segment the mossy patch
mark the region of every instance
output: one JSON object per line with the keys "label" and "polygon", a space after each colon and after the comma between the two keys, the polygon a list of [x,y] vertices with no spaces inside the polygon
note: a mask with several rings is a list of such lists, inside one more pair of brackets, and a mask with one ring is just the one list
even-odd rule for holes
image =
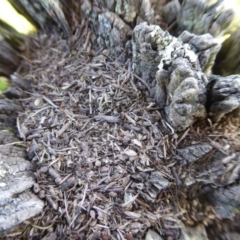
{"label": "mossy patch", "polygon": [[2,91],[6,89],[8,87],[9,83],[7,78],[2,76],[0,76],[0,91]]}

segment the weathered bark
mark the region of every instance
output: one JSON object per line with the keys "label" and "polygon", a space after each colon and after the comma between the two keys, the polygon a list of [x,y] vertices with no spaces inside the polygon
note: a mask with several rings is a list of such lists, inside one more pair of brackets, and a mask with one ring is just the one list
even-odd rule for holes
{"label": "weathered bark", "polygon": [[193,144],[184,148],[180,149],[177,149],[177,153],[179,154],[181,160],[181,164],[184,165],[190,163],[192,163],[200,159],[210,152],[213,148],[210,144],[206,143],[196,143],[198,144]]}
{"label": "weathered bark", "polygon": [[240,19],[240,5],[238,0],[232,0],[229,4],[229,0],[218,0],[214,1],[198,0],[187,0],[183,1],[182,5],[179,4],[179,0],[173,0],[166,5],[163,12],[163,16],[169,27],[174,21],[176,24],[173,34],[178,36],[180,34],[185,30],[189,31],[196,34],[201,34],[210,33],[212,36],[217,37],[222,44],[222,48],[216,59],[216,63],[213,70],[215,74],[219,74],[225,76],[233,74],[239,74],[240,70],[239,66],[240,60],[239,53]]}
{"label": "weathered bark", "polygon": [[[210,73],[217,52],[220,46],[210,35],[197,36],[186,31],[182,33],[178,39],[156,26],[143,23],[136,26],[133,32],[132,40],[133,58],[133,70],[149,85],[156,100],[165,110],[168,120],[177,131],[188,127],[198,119],[205,118],[207,113],[205,104],[208,104],[214,121],[219,121],[223,115],[235,111],[239,117],[239,76],[231,76],[224,78],[213,76],[207,77]],[[132,27],[138,22],[145,20],[150,21],[152,15],[150,6],[147,1],[105,1],[106,5],[101,7],[90,1],[84,1],[83,8],[88,18],[96,30],[98,42],[101,47],[108,48],[112,54],[118,55],[122,52],[131,36]],[[34,181],[31,170],[32,165],[23,159],[27,156],[18,157],[4,152],[0,156],[4,175],[0,187],[8,199],[0,197],[0,204],[3,210],[0,214],[0,222],[1,230],[6,229],[32,216],[41,210],[43,204],[26,190],[31,187]],[[215,207],[221,218],[234,216],[234,208],[239,208],[239,201],[234,202],[234,206],[229,206],[229,202],[233,201],[234,194],[239,194],[239,188],[229,187],[230,183],[234,185],[239,178],[239,157],[232,157],[227,164],[225,159],[220,165],[217,158],[212,161],[215,165],[209,165],[202,169],[198,169],[191,174],[195,175],[189,182],[186,178],[184,185],[190,187],[194,184],[212,185],[219,184],[220,189],[214,190],[210,198],[207,192],[200,193]],[[46,1],[40,2],[28,1],[21,0],[14,3],[26,12],[30,19],[41,27],[45,29],[50,17],[56,17],[67,34],[70,35],[70,31],[58,1]],[[140,195],[143,199],[152,200],[157,198],[160,192],[172,184],[159,171],[155,171],[150,174],[146,173],[132,175],[131,177],[141,178],[147,192],[142,191]],[[176,151],[182,164],[194,163],[212,152],[212,146],[207,144],[194,144]],[[14,87],[4,92],[6,96],[13,98],[22,97],[21,89],[28,89],[30,84],[26,81],[21,80],[18,75],[12,75],[12,81]],[[1,111],[5,114],[12,114],[22,109],[18,105],[8,100],[3,100]],[[33,140],[27,155],[30,160],[35,157],[38,145]],[[225,12],[216,23],[220,24],[223,18],[227,23],[224,35],[228,30],[228,16]],[[168,21],[173,22],[179,11],[175,11]],[[227,213],[218,212],[218,206],[228,209]],[[11,153],[15,151],[20,154],[20,150],[9,146]],[[200,29],[205,27],[210,29],[210,25],[201,25]],[[11,175],[11,169],[15,169],[15,176]],[[23,180],[16,183],[16,176]],[[227,196],[223,201],[220,196],[221,194]],[[4,150],[9,148],[3,142]],[[210,174],[209,169],[215,172]],[[41,15],[36,11],[40,9]],[[216,34],[220,29],[216,28]],[[211,26],[212,32],[215,28]],[[177,1],[171,3],[178,4]],[[218,166],[217,171],[214,166]],[[16,209],[17,205],[21,207]]]}
{"label": "weathered bark", "polygon": [[215,189],[207,187],[206,186],[205,192],[203,195],[207,200],[214,208],[216,212],[221,219],[233,219],[237,214],[236,209],[240,209],[240,202],[238,197],[240,193],[240,186],[229,186],[227,187],[223,187]]}
{"label": "weathered bark", "polygon": [[147,25],[147,23],[141,23],[134,28],[132,39],[133,63],[132,67],[136,74],[143,78],[154,92],[154,96],[159,105],[165,108],[165,112],[168,120],[177,131],[186,129],[188,127],[198,119],[202,119],[206,117],[206,111],[205,107],[206,101],[206,87],[208,80],[204,73],[209,74],[213,64],[216,55],[220,48],[220,46],[216,40],[208,34],[197,36],[186,31],[181,34],[178,39],[171,36],[169,33],[165,32],[155,25]]}
{"label": "weathered bark", "polygon": [[[228,240],[239,240],[240,238],[240,231],[239,226],[240,218],[240,214],[236,214],[236,215],[233,219],[229,220],[230,219],[225,219],[219,223],[215,222],[211,224],[209,224],[207,228],[207,232],[209,237],[209,239]],[[238,211],[237,208],[236,211]]]}
{"label": "weathered bark", "polygon": [[62,10],[66,20],[67,20],[68,24],[72,31],[73,31],[80,26],[79,25],[82,21],[84,19],[83,15],[81,11],[81,5],[79,1],[73,0],[60,0]]}
{"label": "weathered bark", "polygon": [[218,122],[225,116],[230,113],[234,118],[239,119],[240,117],[240,75],[232,75],[225,77],[217,76],[212,74],[209,78],[208,89],[207,94],[208,98],[207,105],[210,117],[212,118],[214,122]]}
{"label": "weathered bark", "polygon": [[123,52],[127,39],[130,38],[131,34],[131,30],[129,26],[119,17],[115,13],[109,12],[104,12],[106,13],[99,14],[98,17],[98,37],[97,41],[99,45],[100,46],[105,48],[105,47],[110,50],[110,54],[118,56]]}
{"label": "weathered bark", "polygon": [[33,166],[30,162],[25,160],[26,154],[24,148],[16,147],[11,144],[14,140],[13,134],[6,130],[2,130],[0,133],[0,145],[1,143],[0,152],[0,206],[0,231],[9,229],[20,223],[25,220],[36,215],[36,214],[40,213],[43,207],[43,202],[39,200],[36,196],[31,193],[28,189],[32,187],[35,181],[33,174]]}
{"label": "weathered bark", "polygon": [[141,21],[144,21],[151,22],[153,17],[153,10],[152,8],[149,0],[117,0],[111,1],[105,0],[108,9],[114,12],[120,16],[121,16],[124,21],[132,25]]}
{"label": "weathered bark", "polygon": [[44,205],[42,201],[37,198],[31,191],[27,190],[19,194],[15,195],[14,197],[8,198],[6,202],[2,204],[0,201],[0,231],[4,231],[10,229],[24,221],[38,214],[42,211]]}
{"label": "weathered bark", "polygon": [[116,56],[118,57],[124,50],[127,42],[130,38],[132,33],[131,29],[135,26],[136,22],[146,21],[151,23],[153,18],[153,11],[149,0],[137,0],[139,1],[124,0],[104,1],[105,3],[98,1],[91,1],[87,0],[82,3],[82,10],[87,18],[90,22],[92,27],[96,32],[98,45],[102,48],[106,48],[110,51],[110,55]]}
{"label": "weathered bark", "polygon": [[[2,130],[0,133],[0,206],[0,231],[6,230],[11,228],[25,220],[30,218],[41,212],[44,204],[29,190],[33,185],[35,181],[33,174],[33,167],[32,163],[26,160],[26,152],[24,148],[16,147],[17,143],[12,133],[7,130]],[[0,99],[0,128],[5,129],[9,127],[14,130],[16,124],[15,120],[18,114],[22,109],[20,102],[14,99],[22,97],[25,93],[25,90],[30,90],[31,82],[22,78],[15,73],[11,75],[10,87],[5,91],[3,93],[7,98]],[[8,61],[13,61],[17,67],[19,59],[15,50],[12,49],[8,43],[4,41],[0,46],[1,48],[5,47],[4,51],[0,52],[0,54],[6,54],[0,58],[1,60],[6,59],[4,65]],[[11,74],[14,69],[12,69],[7,72],[3,72],[7,75]],[[3,67],[7,70],[7,65]]]}
{"label": "weathered bark", "polygon": [[29,22],[40,28],[44,28],[44,24],[46,23],[47,19],[47,14],[39,1],[18,0],[18,1],[13,0],[9,0],[9,1],[14,8],[21,14],[26,18],[27,18]]}

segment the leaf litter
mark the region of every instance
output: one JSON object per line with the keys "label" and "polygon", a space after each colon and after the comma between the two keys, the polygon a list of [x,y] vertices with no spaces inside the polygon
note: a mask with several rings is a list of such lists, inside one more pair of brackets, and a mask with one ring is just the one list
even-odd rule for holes
{"label": "leaf litter", "polygon": [[[154,102],[145,84],[130,71],[131,59],[123,63],[110,59],[106,50],[95,50],[89,40],[90,30],[84,27],[84,21],[72,37],[72,47],[59,33],[53,33],[49,36],[39,33],[29,38],[28,49],[18,71],[19,75],[33,82],[27,98],[21,100],[24,110],[18,115],[17,126],[20,137],[27,143],[28,158],[36,165],[35,173],[36,183],[32,189],[45,203],[44,211],[38,216],[21,224],[23,231],[15,233],[25,239],[143,239],[148,228],[153,227],[163,234],[167,231],[171,235],[179,235],[180,220],[193,224],[198,221],[206,222],[216,217],[213,210],[208,204],[204,206],[194,198],[195,204],[188,203],[188,188],[194,166],[190,165],[179,165],[177,149],[192,142],[210,141],[215,144],[216,137],[209,138],[209,132],[214,133],[211,126],[201,123],[179,134],[165,121],[163,112]],[[222,144],[226,143],[224,136]],[[218,142],[214,147],[220,146]]]}

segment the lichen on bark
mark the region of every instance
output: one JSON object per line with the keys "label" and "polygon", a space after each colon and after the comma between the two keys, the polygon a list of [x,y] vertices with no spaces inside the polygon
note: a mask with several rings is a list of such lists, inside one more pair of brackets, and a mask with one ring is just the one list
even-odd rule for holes
{"label": "lichen on bark", "polygon": [[206,101],[206,88],[208,81],[207,76],[210,72],[216,55],[220,48],[220,44],[210,35],[206,34],[199,36],[193,34],[185,31],[178,38],[172,37],[169,33],[162,30],[159,26],[153,25],[149,25],[145,22],[137,25],[133,31],[132,40],[133,61],[132,68],[137,75],[143,78],[150,87],[153,95],[158,104],[165,109],[167,119],[177,131],[184,130],[198,119],[202,119],[206,117],[206,111],[205,107]]}

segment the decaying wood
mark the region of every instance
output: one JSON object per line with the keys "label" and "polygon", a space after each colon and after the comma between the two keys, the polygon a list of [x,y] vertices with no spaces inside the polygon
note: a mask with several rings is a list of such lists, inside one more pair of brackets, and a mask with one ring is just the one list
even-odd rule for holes
{"label": "decaying wood", "polygon": [[169,27],[174,26],[174,30],[170,29],[173,33],[173,34],[178,36],[185,30],[199,35],[202,34],[209,33],[213,36],[219,39],[219,42],[222,42],[222,48],[216,59],[216,63],[214,67],[214,73],[225,76],[233,74],[240,74],[239,63],[240,61],[238,51],[239,53],[239,40],[240,14],[240,8],[239,1],[235,0],[232,0],[230,5],[228,0],[204,1],[206,0],[185,0],[181,5],[178,0],[171,1],[164,7],[163,16]]}
{"label": "decaying wood", "polygon": [[220,48],[220,46],[216,40],[208,34],[197,36],[186,31],[181,34],[178,38],[174,38],[168,33],[164,31],[158,26],[145,23],[140,23],[135,28],[133,32],[132,42],[133,54],[133,63],[132,67],[136,74],[143,78],[150,86],[153,90],[155,99],[161,107],[165,108],[167,118],[171,125],[177,130],[184,130],[198,119],[203,119],[207,116],[205,107],[206,101],[206,86],[208,81],[204,71],[207,75],[211,70],[216,55]]}
{"label": "decaying wood", "polygon": [[[177,19],[181,9],[181,6],[179,0],[171,0],[173,1],[169,1],[166,5],[163,6],[162,14],[162,18],[163,16],[164,20],[168,25],[170,27],[174,25]],[[182,31],[187,30],[189,29],[185,29]]]}
{"label": "decaying wood", "polygon": [[208,90],[208,94],[209,114],[214,122],[218,122],[225,116],[230,113],[234,118],[239,119],[240,115],[240,75],[232,75],[225,77],[218,76],[214,75],[209,76]]}
{"label": "decaying wood", "polygon": [[235,210],[240,208],[240,203],[239,199],[240,191],[240,186],[227,186],[229,187],[213,189],[214,188],[207,188],[203,190],[205,191],[203,195],[211,204],[215,209],[215,210],[220,218],[225,219],[234,219],[235,215],[236,216],[240,214]]}
{"label": "decaying wood", "polygon": [[109,49],[111,55],[118,56],[124,51],[126,43],[127,43],[131,36],[131,30],[137,22],[145,21],[149,22],[153,22],[153,10],[149,0],[125,1],[126,0],[105,1],[105,4],[97,1],[91,1],[87,0],[82,2],[82,10],[91,23],[92,27],[97,33],[97,41],[100,47]]}
{"label": "decaying wood", "polygon": [[210,240],[211,239],[218,239],[223,240],[225,239],[236,240],[240,239],[239,223],[240,219],[240,215],[239,214],[232,220],[226,219],[221,222],[221,224],[216,223],[210,224],[207,228],[207,232]]}
{"label": "decaying wood", "polygon": [[[10,77],[10,86],[5,90],[2,93],[7,99],[2,100],[2,109],[0,110],[2,113],[7,111],[11,109],[12,108],[16,110],[14,111],[19,111],[21,110],[20,103],[16,101],[15,100],[15,104],[13,103],[14,99],[19,99],[26,96],[27,95],[25,91],[27,91],[31,90],[31,86],[32,82],[31,80],[27,80],[23,78],[20,76],[15,72]],[[10,105],[14,105],[16,104],[18,105],[16,107]],[[5,108],[3,102],[5,102]],[[12,99],[11,101],[8,99]],[[6,111],[3,110],[6,109]]]}
{"label": "decaying wood", "polygon": [[124,50],[127,39],[130,37],[131,33],[131,29],[117,14],[110,12],[104,12],[106,13],[99,14],[98,17],[98,33],[99,35],[97,40],[99,45],[100,46],[105,48],[110,49],[112,55],[115,54],[116,56],[120,55],[123,51]]}
{"label": "decaying wood", "polygon": [[209,143],[202,143],[198,144],[193,144],[184,148],[181,149],[181,148],[177,150],[177,152],[182,158],[182,164],[191,163],[192,163],[197,160],[198,160],[205,156],[204,155],[209,153],[213,148]]}
{"label": "decaying wood", "polygon": [[28,219],[33,217],[38,214],[42,211],[44,205],[43,202],[30,191],[26,190],[20,194],[18,194],[13,197],[8,198],[5,202],[0,201],[0,231],[8,230]]}
{"label": "decaying wood", "polygon": [[[24,233],[24,237],[30,239],[34,237],[64,239],[142,239],[146,236],[167,239],[172,238],[179,239],[180,227],[187,238],[191,235],[207,237],[204,225],[215,223],[220,224],[228,218],[231,224],[238,216],[235,210],[239,208],[237,183],[240,177],[238,148],[239,129],[227,126],[224,131],[213,126],[211,121],[190,127],[198,119],[206,118],[210,108],[213,113],[221,105],[218,101],[219,94],[228,107],[226,112],[237,111],[239,107],[231,108],[238,100],[239,76],[229,76],[227,80],[210,74],[213,63],[220,46],[216,40],[208,34],[197,36],[186,31],[176,38],[156,26],[145,23],[135,24],[143,21],[150,21],[151,12],[147,1],[103,1],[98,1],[83,1],[82,6],[87,20],[81,18],[81,23],[76,24],[76,17],[70,19],[74,22],[74,31],[70,41],[62,34],[54,32],[50,35],[40,34],[28,39],[28,58],[23,60],[17,74],[13,75],[11,80],[17,89],[25,89],[31,92],[28,96],[21,96],[22,109],[17,119],[18,134],[27,146],[27,158],[31,160],[31,164],[20,160],[24,170],[32,165],[36,167],[35,177],[37,182],[32,189],[45,203],[41,217],[32,220],[38,224],[31,228],[28,223],[21,224],[29,227]],[[52,12],[55,18],[59,10],[59,1],[49,1],[43,3],[37,2],[45,12]],[[121,63],[112,59],[103,48],[110,49],[110,53],[117,56],[125,50],[130,58],[127,62]],[[25,208],[26,213],[14,211],[9,216],[24,216],[30,212]],[[15,89],[10,96],[20,96]],[[31,86],[24,76],[33,79]],[[233,130],[237,139],[231,139]],[[66,25],[62,23],[62,27],[68,33]],[[165,108],[166,118],[160,109]],[[31,202],[27,201],[20,206],[25,206]],[[177,131],[187,129],[183,134]],[[218,211],[225,207],[226,212]],[[30,171],[29,180],[33,180]],[[209,197],[209,188],[213,195]],[[228,206],[233,200],[234,206]],[[183,227],[182,222],[189,226]],[[45,25],[45,19],[40,26]],[[224,199],[218,196],[224,194]]]}
{"label": "decaying wood", "polygon": [[[36,196],[32,194],[29,190],[33,185],[35,181],[33,174],[33,165],[30,161],[25,160],[26,156],[24,148],[14,146],[14,139],[13,134],[6,130],[2,130],[0,133],[0,141],[1,145],[0,150],[0,193],[1,191],[0,200],[0,231],[9,229],[15,226],[23,221],[32,217],[41,212],[43,206],[43,202],[39,200]],[[18,144],[15,142],[16,146]]]}
{"label": "decaying wood", "polygon": [[117,15],[121,16],[122,19],[129,24],[134,24],[135,22],[144,21],[152,21],[153,15],[153,10],[152,8],[149,0],[135,0],[137,1],[129,0],[117,0],[111,1],[105,0],[106,5],[108,10],[109,10],[116,13]]}

